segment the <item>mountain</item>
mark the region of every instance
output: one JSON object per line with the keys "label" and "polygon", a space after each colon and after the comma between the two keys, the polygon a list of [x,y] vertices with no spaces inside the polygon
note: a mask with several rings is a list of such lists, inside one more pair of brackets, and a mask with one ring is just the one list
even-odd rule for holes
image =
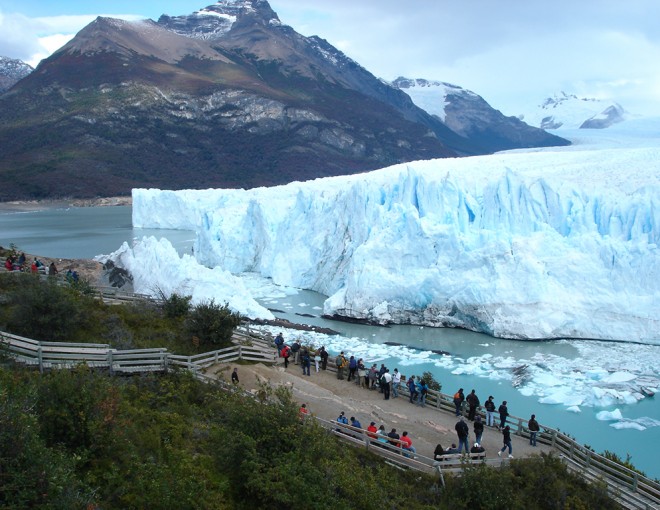
{"label": "mountain", "polygon": [[[255,187],[365,171],[404,161],[492,152],[498,148],[476,137],[460,135],[434,116],[415,106],[406,94],[380,80],[319,37],[304,37],[282,23],[266,0],[224,0],[186,16],[163,16],[157,21],[129,22],[99,17],[0,98],[0,175],[5,183],[0,190],[0,199],[127,195],[133,187],[190,188],[227,187]],[[543,139],[521,140],[519,146],[566,144],[566,140],[545,134]]]}
{"label": "mountain", "polygon": [[[501,150],[548,145],[550,135],[542,130],[528,125],[517,118],[504,116],[500,111],[493,108],[478,94],[455,85],[444,82],[400,77],[392,82],[392,86],[406,92],[416,105],[438,118],[453,131],[470,140],[478,140],[481,147],[490,152]],[[552,145],[564,145],[564,143],[555,143]]]}
{"label": "mountain", "polygon": [[16,83],[33,71],[32,67],[21,60],[9,58],[10,57],[0,56],[0,93],[4,92],[10,88]]}
{"label": "mountain", "polygon": [[581,98],[573,94],[562,92],[546,99],[530,112],[519,117],[528,124],[545,129],[558,129],[562,128],[575,129],[603,129],[625,120],[630,116],[618,103],[592,98]]}

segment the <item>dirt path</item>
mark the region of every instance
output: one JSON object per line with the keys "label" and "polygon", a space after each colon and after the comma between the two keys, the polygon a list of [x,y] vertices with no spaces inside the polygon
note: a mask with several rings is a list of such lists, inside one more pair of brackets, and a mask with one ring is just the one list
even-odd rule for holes
{"label": "dirt path", "polygon": [[[424,408],[409,403],[408,398],[404,396],[386,401],[378,390],[367,390],[359,387],[352,382],[337,379],[335,372],[323,371],[316,373],[312,364],[311,376],[303,376],[301,366],[292,364],[285,370],[282,364],[267,366],[262,364],[246,365],[222,364],[211,368],[209,372],[229,381],[231,371],[238,366],[241,387],[250,391],[257,390],[257,381],[268,382],[273,386],[286,385],[292,389],[295,400],[301,403],[306,403],[311,413],[324,419],[334,421],[342,410],[348,418],[354,415],[365,429],[372,420],[379,426],[383,424],[388,432],[395,427],[400,435],[406,429],[418,453],[432,458],[435,447],[439,442],[445,448],[454,443],[458,443],[455,427],[457,420],[452,413],[435,409],[428,406]],[[482,439],[488,457],[497,457],[497,451],[502,447],[502,435],[497,429],[486,427]],[[526,439],[513,436],[512,441],[514,457],[526,457],[551,450],[546,446],[531,447]],[[471,422],[467,422],[470,429],[470,445],[475,441]]]}

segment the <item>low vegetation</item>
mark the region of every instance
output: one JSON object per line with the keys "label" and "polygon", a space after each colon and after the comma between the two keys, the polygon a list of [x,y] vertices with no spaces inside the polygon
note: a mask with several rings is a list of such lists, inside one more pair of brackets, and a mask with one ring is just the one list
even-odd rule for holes
{"label": "low vegetation", "polygon": [[59,280],[26,273],[2,273],[0,277],[0,329],[15,334],[43,341],[92,342],[108,343],[112,347],[119,349],[163,347],[178,354],[191,355],[230,346],[232,331],[240,324],[241,316],[229,308],[228,304],[221,305],[212,301],[191,306],[189,296],[172,295],[158,302],[143,301],[120,305],[107,305],[95,298],[84,278],[71,285],[62,285]]}
{"label": "low vegetation", "polygon": [[[445,477],[445,488],[436,476],[398,470],[367,451],[346,446],[310,420],[301,422],[290,391],[262,386],[255,397],[227,390],[223,386],[202,383],[186,372],[117,377],[81,366],[75,369],[40,372],[15,366],[6,357],[0,366],[0,508],[91,509],[173,508],[244,509],[262,508],[395,509],[465,508],[556,509],[617,508],[599,484],[591,485],[568,473],[562,463],[553,456],[516,460],[506,469],[469,468],[462,477]],[[168,346],[176,352],[222,346],[224,336],[206,336],[203,325],[218,324],[217,330],[227,330],[239,319],[224,306],[208,303],[193,322],[196,310],[185,297],[178,297],[169,305],[149,303],[107,306],[87,294],[32,275],[0,274],[0,329],[41,339],[106,341],[118,347]],[[201,341],[198,347],[192,344],[193,332]]]}

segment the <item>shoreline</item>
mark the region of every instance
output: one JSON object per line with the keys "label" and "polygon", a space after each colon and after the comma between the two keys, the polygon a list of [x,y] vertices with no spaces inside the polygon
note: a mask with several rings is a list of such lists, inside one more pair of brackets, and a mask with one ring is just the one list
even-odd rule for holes
{"label": "shoreline", "polygon": [[88,207],[103,207],[126,206],[132,205],[132,196],[120,196],[116,197],[102,197],[87,199],[81,199],[75,198],[67,199],[21,200],[0,202],[0,212],[35,212],[44,210],[77,207],[81,208]]}

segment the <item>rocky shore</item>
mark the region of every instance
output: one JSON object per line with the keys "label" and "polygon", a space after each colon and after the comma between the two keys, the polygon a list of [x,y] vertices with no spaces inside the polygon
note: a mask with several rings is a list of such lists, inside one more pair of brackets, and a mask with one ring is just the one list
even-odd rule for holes
{"label": "rocky shore", "polygon": [[60,208],[75,207],[92,207],[115,206],[128,206],[132,204],[132,196],[126,196],[124,197],[101,197],[90,199],[71,199],[49,200],[38,200],[18,201],[0,202],[0,211],[19,212],[26,212]]}

